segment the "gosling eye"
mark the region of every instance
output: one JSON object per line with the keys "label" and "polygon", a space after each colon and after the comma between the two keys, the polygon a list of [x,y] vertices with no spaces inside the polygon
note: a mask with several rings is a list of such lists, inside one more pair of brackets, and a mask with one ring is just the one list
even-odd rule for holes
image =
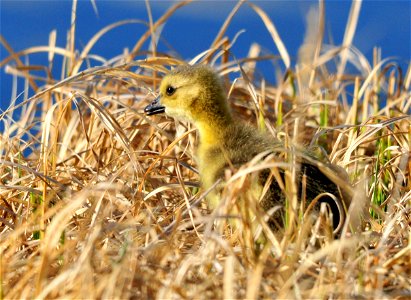
{"label": "gosling eye", "polygon": [[166,89],[166,93],[168,96],[172,96],[175,92],[176,90],[177,89],[171,86],[168,86]]}

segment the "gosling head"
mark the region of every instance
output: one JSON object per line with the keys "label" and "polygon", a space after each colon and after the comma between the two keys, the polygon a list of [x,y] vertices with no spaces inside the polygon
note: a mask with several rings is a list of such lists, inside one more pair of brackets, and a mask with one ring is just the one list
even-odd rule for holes
{"label": "gosling head", "polygon": [[186,120],[195,123],[224,118],[231,118],[231,115],[221,81],[217,74],[209,67],[201,65],[194,66],[186,65],[175,68],[163,78],[161,83],[158,97],[149,105],[144,110],[147,115],[152,115],[165,112],[168,115],[179,119]]}

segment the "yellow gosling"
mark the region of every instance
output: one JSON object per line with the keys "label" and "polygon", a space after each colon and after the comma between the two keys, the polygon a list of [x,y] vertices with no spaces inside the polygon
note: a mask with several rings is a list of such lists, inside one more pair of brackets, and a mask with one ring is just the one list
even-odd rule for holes
{"label": "yellow gosling", "polygon": [[[159,96],[149,105],[144,109],[147,116],[165,112],[169,116],[192,122],[199,129],[200,139],[197,155],[197,161],[200,173],[202,188],[209,189],[218,179],[223,177],[225,170],[230,166],[238,167],[248,162],[262,152],[278,150],[282,145],[271,136],[262,133],[252,126],[244,124],[234,118],[229,107],[226,95],[219,77],[210,67],[199,65],[194,66],[185,65],[176,68],[166,75],[161,82]],[[319,168],[300,157],[301,167],[301,173],[298,180],[306,173],[306,197],[309,202],[321,193],[328,192],[340,198],[341,194],[336,186]],[[268,192],[260,204],[265,211],[278,204],[284,205],[285,197],[274,179]],[[334,200],[328,201],[332,208],[334,217],[334,227],[341,227],[344,213],[340,205],[338,208]],[[218,193],[212,193],[207,198],[210,207],[215,208],[219,201]],[[260,186],[257,190],[261,191],[270,171],[260,174]],[[337,170],[332,165],[329,170]],[[278,221],[277,216],[274,221]]]}

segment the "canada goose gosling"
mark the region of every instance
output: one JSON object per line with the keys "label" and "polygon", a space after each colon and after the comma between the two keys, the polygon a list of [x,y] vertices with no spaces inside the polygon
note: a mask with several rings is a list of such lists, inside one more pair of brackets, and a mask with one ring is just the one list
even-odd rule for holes
{"label": "canada goose gosling", "polygon": [[[160,85],[159,97],[145,108],[145,114],[152,115],[165,112],[167,115],[192,122],[198,128],[200,135],[200,141],[197,155],[202,187],[207,190],[214,184],[216,180],[224,175],[224,171],[230,164],[237,167],[247,162],[262,152],[274,149],[280,143],[272,137],[261,133],[253,127],[239,122],[234,119],[230,110],[226,96],[219,77],[210,67],[199,65],[194,66],[184,65],[176,68],[165,76]],[[309,164],[304,164],[309,182],[307,182],[307,199],[311,200],[331,186],[336,189],[332,192],[338,193],[337,188],[318,168]],[[272,191],[260,205],[266,210],[277,204],[284,204],[284,198],[277,184],[272,184]],[[212,193],[207,198],[212,209],[218,204],[219,198],[216,193]],[[327,186],[322,187],[323,183]]]}

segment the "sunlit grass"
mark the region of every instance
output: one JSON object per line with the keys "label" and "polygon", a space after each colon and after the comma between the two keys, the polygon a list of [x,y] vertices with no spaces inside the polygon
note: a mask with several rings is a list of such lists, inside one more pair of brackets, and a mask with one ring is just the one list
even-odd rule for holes
{"label": "sunlit grass", "polygon": [[[326,229],[326,218],[310,219],[301,211],[291,215],[284,236],[271,232],[257,206],[249,205],[258,217],[259,228],[267,238],[264,244],[256,242],[249,221],[228,214],[249,183],[249,170],[261,164],[273,163],[269,160],[251,162],[234,173],[226,172],[220,207],[209,212],[203,200],[207,192],[200,189],[195,160],[197,133],[192,126],[163,116],[150,118],[144,116],[143,109],[155,96],[161,76],[173,65],[185,63],[177,58],[158,53],[154,44],[143,50],[144,43],[149,40],[161,41],[156,31],[183,3],[177,3],[160,18],[146,24],[147,32],[138,39],[131,50],[99,67],[83,69],[91,57],[91,49],[103,34],[119,24],[102,29],[76,56],[75,28],[71,28],[67,45],[61,49],[55,43],[55,33],[51,33],[49,44],[40,49],[32,48],[15,53],[2,37],[1,41],[10,54],[0,65],[11,76],[25,79],[25,92],[13,100],[9,108],[0,114],[5,129],[0,136],[0,247],[1,261],[0,296],[6,299],[39,298],[258,298],[381,298],[409,296],[411,260],[410,217],[411,68],[401,71],[395,60],[376,57],[370,62],[351,45],[350,37],[355,30],[358,7],[354,3],[343,46],[324,47],[320,32],[315,32],[297,65],[292,65],[286,48],[270,19],[258,6],[251,6],[265,24],[277,48],[271,51],[275,54],[262,57],[260,46],[251,42],[249,56],[232,61],[226,50],[235,47],[235,37],[226,36],[226,31],[240,4],[236,5],[207,52],[199,54],[192,62],[212,64],[223,77],[232,107],[238,117],[276,136],[287,148],[294,144],[318,146],[320,155],[346,170],[352,185],[353,199],[341,238],[335,239]],[[25,57],[45,50],[49,60],[48,71],[57,55],[64,56],[60,79],[52,78],[52,72],[32,75],[37,68],[25,63]],[[280,58],[288,71],[276,85],[256,79],[257,63]],[[294,185],[291,166],[285,189],[291,192]],[[358,72],[348,73],[345,64],[364,66]],[[318,18],[318,24],[324,24],[324,9],[320,6]],[[74,1],[72,20],[77,16]],[[239,226],[232,228],[232,220],[238,221]],[[35,91],[30,98],[28,89]],[[283,72],[273,67],[275,73]]]}

